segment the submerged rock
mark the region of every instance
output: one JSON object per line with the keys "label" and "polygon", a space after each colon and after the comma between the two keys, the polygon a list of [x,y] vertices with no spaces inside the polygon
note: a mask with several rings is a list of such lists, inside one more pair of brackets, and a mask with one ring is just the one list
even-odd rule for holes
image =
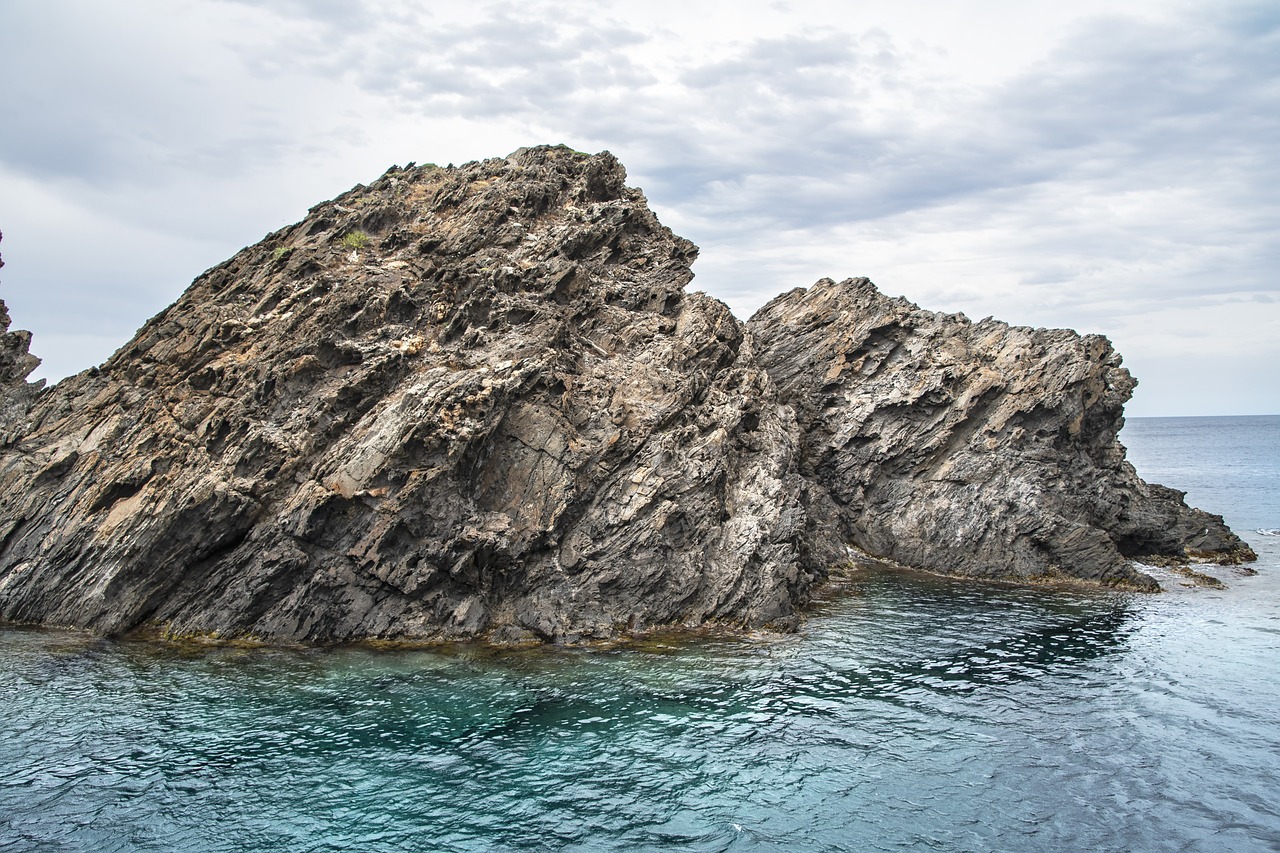
{"label": "submerged rock", "polygon": [[1203,558],[1238,562],[1256,557],[1217,517],[1185,506],[1184,493],[1140,480],[1118,440],[1124,406],[1136,384],[1105,337],[1062,330],[1032,329],[926,311],[905,300],[884,297],[867,278],[835,282],[825,278],[807,290],[796,288],[767,304],[749,321],[758,356],[797,415],[802,431],[802,455],[806,477],[829,494],[808,516],[814,538],[849,542],[872,554],[918,568],[965,576],[1034,578],[1066,576],[1150,590],[1159,586],[1130,562],[1135,557]]}
{"label": "submerged rock", "polygon": [[495,641],[572,641],[665,626],[793,627],[814,586],[853,544],[875,555],[947,573],[1030,577],[1053,573],[1148,587],[1126,556],[1196,552],[1248,556],[1218,518],[1185,508],[1179,493],[1140,482],[1114,438],[1133,383],[1104,339],[931,314],[879,295],[865,280],[790,292],[766,307],[745,327],[718,300],[684,290],[697,249],[659,223],[614,157],[542,147],[456,168],[395,167],[370,186],[359,186],[206,273],[107,362],[35,396],[25,334],[4,336],[0,462],[0,617],[116,633],[138,629],[289,641],[482,637]]}

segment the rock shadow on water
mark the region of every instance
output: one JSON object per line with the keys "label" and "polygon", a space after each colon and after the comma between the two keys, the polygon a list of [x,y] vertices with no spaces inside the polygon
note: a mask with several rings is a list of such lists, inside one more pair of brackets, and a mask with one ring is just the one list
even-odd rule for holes
{"label": "rock shadow on water", "polygon": [[[846,626],[862,614],[879,629],[892,620],[908,635],[907,645],[946,648],[936,655],[927,648],[912,648],[898,658],[835,670],[828,695],[901,701],[919,690],[941,693],[968,693],[1077,672],[1093,661],[1123,652],[1136,625],[1132,593],[1088,592],[1068,585],[1058,589],[1030,588],[1023,584],[963,580],[876,564],[866,566],[844,581],[843,598],[822,603],[820,612]],[[972,639],[985,633],[994,634],[989,640]]]}

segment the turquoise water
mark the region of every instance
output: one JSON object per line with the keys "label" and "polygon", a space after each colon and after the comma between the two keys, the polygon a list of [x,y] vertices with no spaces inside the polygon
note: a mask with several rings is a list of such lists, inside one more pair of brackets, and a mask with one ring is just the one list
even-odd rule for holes
{"label": "turquoise water", "polygon": [[1261,553],[1258,576],[1231,578],[1228,590],[1186,589],[1153,596],[1020,589],[901,574],[868,574],[792,636],[753,640],[655,641],[629,649],[495,652],[465,647],[433,651],[283,650],[178,647],[103,640],[67,633],[6,628],[0,637],[0,851],[765,850],[1277,850],[1280,835],[1280,537],[1249,532],[1280,528],[1280,418],[1134,420],[1123,434],[1141,471],[1224,513]]}

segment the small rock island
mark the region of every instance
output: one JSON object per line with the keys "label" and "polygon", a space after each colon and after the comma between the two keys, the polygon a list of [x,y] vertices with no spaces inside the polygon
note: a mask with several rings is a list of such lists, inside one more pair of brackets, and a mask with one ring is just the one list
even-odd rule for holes
{"label": "small rock island", "polygon": [[1105,338],[934,313],[880,294],[868,280],[826,281],[781,295],[743,324],[718,299],[686,290],[697,248],[660,224],[615,157],[544,146],[457,167],[395,166],[369,186],[358,186],[204,274],[105,363],[44,389],[25,380],[38,363],[0,308],[0,618],[114,634],[142,631],[294,643],[376,639],[577,642],[666,627],[717,625],[794,630],[816,588],[855,550],[908,566],[974,578],[1069,578],[1142,590],[1158,588],[1133,559],[1247,561],[1255,556],[1217,517],[1186,506],[1182,493],[1140,480],[1117,438],[1134,382]]}

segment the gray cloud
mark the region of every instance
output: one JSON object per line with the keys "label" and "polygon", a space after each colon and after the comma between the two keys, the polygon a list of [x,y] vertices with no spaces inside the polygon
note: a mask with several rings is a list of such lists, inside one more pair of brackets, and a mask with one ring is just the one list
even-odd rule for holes
{"label": "gray cloud", "polygon": [[[14,81],[0,137],[0,176],[32,197],[72,205],[82,214],[81,244],[107,264],[46,262],[40,273],[71,288],[74,279],[97,276],[101,292],[72,307],[31,307],[27,316],[91,333],[93,319],[168,300],[196,271],[393,161],[493,156],[522,144],[555,141],[618,153],[665,219],[704,247],[698,282],[745,314],[778,291],[825,275],[868,274],[885,284],[899,280],[925,305],[1128,334],[1133,314],[1179,306],[1274,313],[1276,291],[1280,117],[1280,11],[1268,4],[1192,8],[1178,15],[1080,20],[1041,61],[995,85],[976,85],[939,74],[929,48],[882,29],[856,29],[834,20],[767,34],[747,26],[741,41],[722,40],[704,55],[678,21],[629,17],[613,4],[482,3],[440,14],[428,4],[305,0],[136,2],[125,13],[82,0],[9,4],[0,33],[0,75]],[[0,192],[1,221],[17,254],[22,233]],[[26,243],[54,255],[55,236]],[[147,251],[119,246],[147,234]]]}

